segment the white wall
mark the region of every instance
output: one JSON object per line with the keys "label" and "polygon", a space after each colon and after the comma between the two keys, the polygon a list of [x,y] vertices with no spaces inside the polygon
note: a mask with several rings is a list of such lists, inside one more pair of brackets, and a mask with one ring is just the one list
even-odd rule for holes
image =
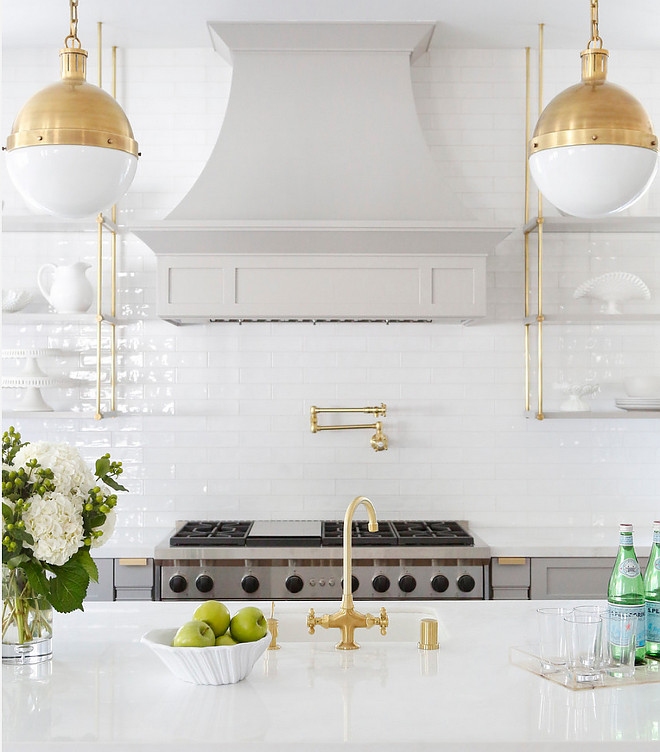
{"label": "white wall", "polygon": [[[119,331],[119,418],[106,420],[13,420],[27,438],[76,442],[90,459],[106,451],[124,462],[131,495],[121,499],[121,526],[170,527],[181,518],[338,518],[355,494],[371,495],[381,516],[455,518],[491,525],[613,525],[624,518],[646,527],[658,516],[660,423],[653,420],[577,420],[540,422],[523,418],[522,242],[519,230],[489,258],[489,315],[485,322],[465,328],[434,324],[220,324],[178,329],[155,319],[155,260],[151,251],[128,234],[120,242],[120,310],[132,322]],[[523,217],[525,52],[501,50],[433,51],[414,65],[413,78],[419,117],[435,161],[456,187],[459,197],[485,221],[520,226]],[[209,50],[136,50],[120,51],[119,97],[132,122],[143,155],[131,193],[121,203],[121,222],[165,216],[190,188],[214,144],[229,93],[231,70]],[[596,406],[611,406],[625,374],[660,368],[657,331],[647,325],[556,330],[547,336],[548,408],[559,404],[551,383],[566,379],[602,383]],[[547,239],[547,309],[568,303],[575,284],[605,270],[629,270],[643,277],[655,295],[649,307],[629,310],[659,310],[660,270],[657,235],[593,235]],[[3,287],[32,286],[41,263],[95,259],[95,234],[5,233],[3,237]],[[29,94],[57,77],[56,50],[17,50],[3,61],[2,134],[8,134],[12,118]],[[309,405],[356,406],[384,401],[388,406],[389,452],[373,453],[367,432],[309,433]],[[613,52],[611,79],[632,89],[660,124],[659,53]],[[2,347],[37,345],[68,349],[93,348],[94,328],[75,325],[17,326],[5,315]],[[580,73],[577,51],[546,53],[546,99],[575,81]],[[93,383],[80,388],[44,391],[54,408],[93,407]],[[50,368],[93,380],[93,349],[50,362]],[[4,213],[12,216],[26,211],[2,173]],[[660,191],[655,186],[645,208],[660,213]],[[5,409],[15,396],[4,390]],[[18,365],[5,360],[6,373]],[[97,79],[91,62],[90,82]]]}

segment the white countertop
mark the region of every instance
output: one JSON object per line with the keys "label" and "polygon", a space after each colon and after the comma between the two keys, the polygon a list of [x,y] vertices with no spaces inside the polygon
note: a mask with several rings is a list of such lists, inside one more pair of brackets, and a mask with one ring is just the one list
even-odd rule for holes
{"label": "white countertop", "polygon": [[[618,547],[618,530],[610,527],[558,527],[554,528],[542,527],[483,527],[470,525],[470,530],[483,539],[490,548],[492,557],[507,556],[542,557],[616,557]],[[645,557],[649,555],[651,545],[652,527],[649,523],[648,531],[635,533],[635,549],[638,557]]]}
{"label": "white countertop", "polygon": [[116,528],[109,541],[99,548],[93,549],[92,554],[95,559],[123,557],[142,557],[153,558],[156,545],[162,542],[171,529],[155,528]]}
{"label": "white countertop", "polygon": [[[607,741],[634,742],[634,749],[659,748],[660,684],[572,691],[509,664],[508,648],[535,639],[535,602],[463,602],[387,604],[392,628],[384,638],[375,630],[359,630],[360,651],[334,651],[337,630],[307,635],[303,626],[308,603],[278,603],[282,650],[265,653],[246,680],[229,686],[196,686],[177,679],[139,639],[151,627],[175,627],[190,618],[196,603],[135,602],[86,604],[86,613],[56,614],[52,670],[3,666],[3,752],[66,750],[138,752],[252,748],[264,750],[323,749],[417,750],[422,749],[503,752],[539,749],[601,750]],[[440,622],[440,650],[425,652],[417,650],[418,618],[436,612]],[[314,604],[317,615],[335,609],[337,604]],[[356,604],[360,610],[377,613],[380,604]],[[231,603],[232,613],[243,604]]]}

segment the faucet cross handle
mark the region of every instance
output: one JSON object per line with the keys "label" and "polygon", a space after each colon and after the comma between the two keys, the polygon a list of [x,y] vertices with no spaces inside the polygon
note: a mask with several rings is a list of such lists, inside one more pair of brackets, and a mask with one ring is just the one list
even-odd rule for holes
{"label": "faucet cross handle", "polygon": [[307,625],[309,634],[315,634],[315,626],[320,623],[321,620],[316,617],[315,613],[313,608],[310,608],[308,613],[307,620]]}
{"label": "faucet cross handle", "polygon": [[380,616],[377,622],[380,626],[381,635],[385,635],[389,624],[389,619],[385,608],[381,606],[380,612]]}

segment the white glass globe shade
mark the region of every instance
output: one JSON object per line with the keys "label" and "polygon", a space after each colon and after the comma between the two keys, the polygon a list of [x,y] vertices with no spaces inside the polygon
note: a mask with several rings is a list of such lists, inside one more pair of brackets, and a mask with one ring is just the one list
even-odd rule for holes
{"label": "white glass globe shade", "polygon": [[6,154],[8,171],[11,179],[18,191],[28,204],[38,211],[70,218],[78,218],[95,215],[113,205],[130,187],[136,171],[137,157],[122,150],[95,146],[63,145],[44,145],[13,149]]}
{"label": "white glass globe shade", "polygon": [[632,146],[604,144],[586,144],[545,149],[535,153],[529,159],[530,172],[541,193],[562,212],[579,217],[592,218],[602,217],[625,209],[641,197],[651,184],[657,169],[657,152],[651,149]]}

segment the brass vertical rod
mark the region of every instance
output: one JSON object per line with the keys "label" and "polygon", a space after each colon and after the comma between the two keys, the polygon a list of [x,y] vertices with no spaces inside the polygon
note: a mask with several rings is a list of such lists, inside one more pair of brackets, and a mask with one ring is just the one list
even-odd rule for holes
{"label": "brass vertical rod", "polygon": [[97,336],[96,389],[96,410],[95,419],[99,421],[102,417],[101,410],[101,377],[102,355],[101,351],[102,343],[102,326],[103,322],[102,307],[102,274],[103,252],[103,214],[99,213],[97,217],[97,314]]}
{"label": "brass vertical rod", "polygon": [[[538,112],[539,118],[543,110],[543,74],[544,40],[544,24],[539,24],[539,42],[538,65]],[[543,217],[543,197],[540,189],[538,192],[538,216]]]}
{"label": "brass vertical rod", "polygon": [[98,51],[98,87],[101,88],[102,86],[102,22],[97,22]]}
{"label": "brass vertical rod", "polygon": [[[111,231],[111,315],[113,319],[111,327],[111,410],[116,411],[116,327],[115,323],[116,311],[117,289],[117,238],[115,230]],[[117,80],[117,46],[112,46],[112,95],[116,100]],[[111,211],[111,218],[115,228],[117,224],[117,205],[113,204]]]}
{"label": "brass vertical rod", "polygon": [[[529,218],[529,168],[527,156],[527,151],[530,133],[530,47],[525,47],[525,96],[526,106],[525,129],[525,172],[524,195],[524,224],[527,225]],[[525,384],[525,410],[530,411],[530,366],[529,362],[530,352],[530,326],[526,320],[524,329]],[[526,319],[529,315],[529,232],[524,232],[524,314]]]}
{"label": "brass vertical rod", "polygon": [[[538,246],[537,262],[538,286],[537,297],[538,302],[537,317],[537,378],[538,382],[537,389],[538,395],[537,418],[543,421],[543,285],[543,228],[544,224],[543,211],[543,196],[539,189],[538,194],[537,240]],[[539,24],[538,88],[538,111],[539,117],[543,110],[543,84],[544,72],[543,68],[544,58],[544,24]]]}

